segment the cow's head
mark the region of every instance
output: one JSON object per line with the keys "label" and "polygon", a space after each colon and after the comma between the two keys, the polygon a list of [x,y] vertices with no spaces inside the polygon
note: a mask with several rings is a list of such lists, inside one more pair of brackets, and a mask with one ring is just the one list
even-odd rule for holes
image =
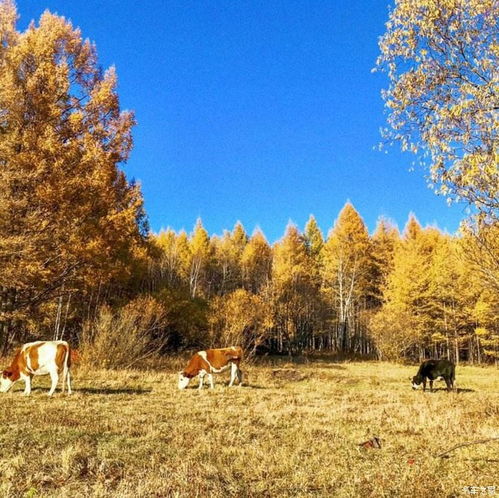
{"label": "cow's head", "polygon": [[4,393],[9,391],[12,387],[17,379],[14,378],[14,371],[9,368],[2,372],[2,376],[0,378],[0,392]]}
{"label": "cow's head", "polygon": [[181,390],[185,389],[188,385],[190,381],[190,377],[183,372],[179,372],[178,379],[178,388]]}
{"label": "cow's head", "polygon": [[419,389],[421,383],[422,383],[422,377],[417,375],[412,378],[412,388],[415,390]]}

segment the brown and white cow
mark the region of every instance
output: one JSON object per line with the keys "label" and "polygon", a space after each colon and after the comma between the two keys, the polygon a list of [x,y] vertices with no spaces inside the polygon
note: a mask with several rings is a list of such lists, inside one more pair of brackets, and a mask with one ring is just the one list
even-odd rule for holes
{"label": "brown and white cow", "polygon": [[0,392],[8,392],[18,380],[23,380],[25,383],[24,395],[29,395],[31,392],[31,381],[33,376],[50,374],[51,380],[51,388],[48,394],[52,396],[57,386],[60,372],[62,375],[62,393],[67,382],[68,394],[71,394],[70,376],[71,352],[69,344],[64,341],[38,341],[24,344],[16,354],[10,366],[4,370],[0,379]]}
{"label": "brown and white cow", "polygon": [[239,368],[243,353],[242,348],[238,346],[218,349],[209,349],[195,353],[191,358],[187,366],[183,371],[179,373],[178,385],[179,389],[185,389],[192,378],[199,376],[199,389],[203,388],[203,382],[206,374],[210,383],[210,387],[214,389],[213,373],[219,373],[231,368],[231,373],[229,387],[233,385],[236,378],[237,377],[240,386],[242,383],[242,372]]}

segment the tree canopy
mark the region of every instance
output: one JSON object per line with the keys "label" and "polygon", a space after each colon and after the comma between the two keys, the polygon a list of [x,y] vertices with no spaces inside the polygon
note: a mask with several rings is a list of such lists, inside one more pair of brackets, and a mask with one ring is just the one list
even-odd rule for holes
{"label": "tree canopy", "polygon": [[382,93],[388,112],[388,128],[383,131],[386,139],[400,142],[402,150],[409,150],[419,155],[421,161],[429,167],[430,181],[438,191],[452,199],[465,200],[482,212],[497,219],[499,212],[499,54],[498,32],[499,3],[495,0],[397,0],[386,24],[386,31],[379,43],[381,53],[377,61],[377,67],[388,72],[390,86]]}

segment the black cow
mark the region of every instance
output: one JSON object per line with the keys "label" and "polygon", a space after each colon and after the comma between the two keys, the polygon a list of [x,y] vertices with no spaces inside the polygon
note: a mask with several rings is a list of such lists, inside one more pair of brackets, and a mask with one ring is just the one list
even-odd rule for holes
{"label": "black cow", "polygon": [[412,377],[412,385],[413,389],[417,389],[422,382],[423,386],[423,391],[425,391],[427,378],[430,382],[430,391],[433,391],[433,381],[439,377],[442,377],[445,381],[447,386],[447,390],[450,391],[454,388],[455,374],[455,366],[453,362],[444,359],[442,360],[428,360],[423,362],[420,367],[416,376]]}

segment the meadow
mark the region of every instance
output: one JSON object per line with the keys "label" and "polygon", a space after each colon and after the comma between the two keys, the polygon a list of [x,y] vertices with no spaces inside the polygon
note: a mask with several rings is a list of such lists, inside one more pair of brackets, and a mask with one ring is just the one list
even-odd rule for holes
{"label": "meadow", "polygon": [[[22,385],[0,398],[0,496],[5,497],[165,497],[280,496],[389,497],[438,497],[467,496],[466,486],[495,486],[495,494],[499,496],[499,440],[458,448],[443,458],[438,455],[458,444],[499,436],[499,371],[493,367],[458,366],[457,375],[458,393],[447,393],[439,381],[433,393],[411,390],[409,379],[418,367],[376,362],[335,362],[324,357],[309,361],[263,360],[256,365],[244,365],[245,386],[227,389],[228,374],[217,376],[215,390],[197,391],[197,381],[180,393],[176,387],[176,372],[184,362],[178,358],[164,366],[150,365],[148,370],[93,371],[80,368],[73,371],[74,395],[47,397],[48,378],[35,377],[32,397],[22,397]],[[377,435],[382,448],[362,448],[358,444]],[[490,496],[494,488],[482,488],[477,495]]]}

